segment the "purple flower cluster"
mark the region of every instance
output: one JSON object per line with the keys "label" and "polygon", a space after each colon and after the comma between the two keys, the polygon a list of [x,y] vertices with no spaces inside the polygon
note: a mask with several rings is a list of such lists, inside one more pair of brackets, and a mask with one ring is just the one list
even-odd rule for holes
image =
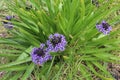
{"label": "purple flower cluster", "polygon": [[97,24],[96,27],[99,31],[106,35],[109,34],[112,29],[112,28],[106,21],[102,21],[102,23],[101,24]]}
{"label": "purple flower cluster", "polygon": [[45,44],[41,44],[40,48],[33,48],[33,49],[31,54],[32,60],[35,64],[41,65],[47,61],[52,59],[52,57],[47,50],[46,48],[45,50]]}
{"label": "purple flower cluster", "polygon": [[8,20],[8,22],[6,21],[3,21],[3,23],[4,27],[8,29],[12,29],[13,27],[12,23],[10,22],[9,21],[12,21],[10,20],[14,17],[12,16],[7,16],[6,15],[5,20]]}
{"label": "purple flower cluster", "polygon": [[32,61],[36,64],[41,65],[49,60],[53,59],[52,58],[52,56],[48,53],[52,52],[56,52],[60,51],[58,52],[66,50],[65,49],[65,45],[66,47],[67,42],[64,36],[60,34],[56,33],[54,35],[50,35],[49,38],[49,40],[47,40],[46,44],[42,44],[41,43],[40,48],[33,48],[31,55],[32,59]]}
{"label": "purple flower cluster", "polygon": [[5,16],[6,20],[10,20],[14,17],[12,16],[6,16],[6,18]]}
{"label": "purple flower cluster", "polygon": [[53,52],[64,51],[65,49],[65,45],[66,47],[67,42],[64,36],[60,34],[56,33],[54,35],[50,35],[49,38],[49,40],[47,40],[47,44],[49,51]]}

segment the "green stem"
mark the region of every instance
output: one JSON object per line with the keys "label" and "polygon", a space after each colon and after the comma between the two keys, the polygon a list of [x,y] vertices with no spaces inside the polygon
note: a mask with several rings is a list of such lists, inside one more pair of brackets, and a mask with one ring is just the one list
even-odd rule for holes
{"label": "green stem", "polygon": [[54,55],[51,63],[51,64],[47,73],[47,75],[48,75],[52,67],[55,57]]}

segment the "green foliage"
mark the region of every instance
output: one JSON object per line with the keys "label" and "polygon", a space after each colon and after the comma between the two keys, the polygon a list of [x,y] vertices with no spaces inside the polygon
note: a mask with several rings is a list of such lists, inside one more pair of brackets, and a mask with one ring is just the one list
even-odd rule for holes
{"label": "green foliage", "polygon": [[[72,79],[79,80],[93,80],[92,76],[96,76],[102,79],[107,80],[113,79],[111,75],[107,70],[107,66],[106,63],[109,62],[115,62],[119,60],[120,60],[117,56],[113,54],[114,51],[118,51],[120,49],[119,46],[120,40],[114,37],[120,32],[119,30],[113,30],[109,35],[104,35],[98,31],[95,27],[96,23],[100,22],[103,20],[107,20],[110,16],[112,14],[116,11],[119,10],[120,4],[112,5],[112,8],[110,4],[114,3],[114,0],[105,1],[99,2],[100,6],[98,7],[92,4],[90,0],[27,0],[14,0],[11,2],[8,1],[9,9],[10,10],[14,13],[15,17],[12,21],[14,28],[9,32],[13,35],[12,36],[4,39],[2,38],[0,39],[0,43],[2,44],[6,44],[10,46],[14,46],[15,50],[12,50],[12,51],[8,49],[4,52],[5,54],[0,54],[0,57],[8,57],[9,59],[13,58],[12,62],[0,65],[0,71],[6,71],[8,72],[8,76],[2,80],[6,80],[10,78],[11,80],[15,80],[19,78],[23,79],[21,80],[25,80],[28,78],[32,80],[31,74],[32,75],[38,80],[42,79],[43,80],[52,80],[50,79],[57,80],[74,80]],[[48,38],[49,34],[59,33],[62,34],[67,38],[68,44],[65,51],[61,53],[51,53],[54,57],[52,61],[50,62],[45,63],[45,65],[41,67],[32,63],[31,60],[30,54],[33,47],[39,47],[40,43],[45,43]],[[109,20],[108,20],[114,29],[115,27],[115,23],[119,21],[118,19],[118,15]],[[55,59],[57,55],[58,55],[62,56],[60,60],[60,62],[55,63]],[[28,9],[25,8],[31,6],[33,7],[28,10]],[[15,73],[16,71],[17,75],[11,76]]]}

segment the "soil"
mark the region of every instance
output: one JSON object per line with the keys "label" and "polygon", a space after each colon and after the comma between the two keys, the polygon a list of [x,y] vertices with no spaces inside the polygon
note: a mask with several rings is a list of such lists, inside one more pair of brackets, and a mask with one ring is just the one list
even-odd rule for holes
{"label": "soil", "polygon": [[108,65],[108,69],[111,74],[112,74],[115,79],[116,80],[120,80],[120,64],[116,64],[110,63]]}

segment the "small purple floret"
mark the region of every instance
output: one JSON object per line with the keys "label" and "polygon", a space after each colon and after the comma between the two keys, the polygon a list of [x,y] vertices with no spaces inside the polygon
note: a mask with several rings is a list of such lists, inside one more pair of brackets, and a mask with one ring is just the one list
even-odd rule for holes
{"label": "small purple floret", "polygon": [[10,20],[14,17],[11,16],[6,16],[6,20]]}
{"label": "small purple floret", "polygon": [[5,28],[9,29],[13,29],[13,25],[9,24],[3,24]]}
{"label": "small purple floret", "polygon": [[96,24],[96,28],[101,32],[106,35],[109,34],[112,29],[112,28],[106,21],[102,21],[102,23],[100,24]]}
{"label": "small purple floret", "polygon": [[50,35],[49,37],[49,41],[48,39],[47,42],[48,49],[51,53],[52,52],[64,51],[65,49],[66,44],[67,46],[67,42],[64,36],[60,34],[56,33],[54,35]]}
{"label": "small purple floret", "polygon": [[8,29],[13,29],[13,24],[9,21],[15,16],[7,16],[4,18],[8,21],[3,21],[3,26]]}
{"label": "small purple floret", "polygon": [[31,53],[32,60],[35,64],[40,65],[42,65],[49,60],[53,59],[52,58],[52,57],[49,53],[45,47],[45,44],[41,44],[40,47],[41,48],[33,48],[32,52]]}

